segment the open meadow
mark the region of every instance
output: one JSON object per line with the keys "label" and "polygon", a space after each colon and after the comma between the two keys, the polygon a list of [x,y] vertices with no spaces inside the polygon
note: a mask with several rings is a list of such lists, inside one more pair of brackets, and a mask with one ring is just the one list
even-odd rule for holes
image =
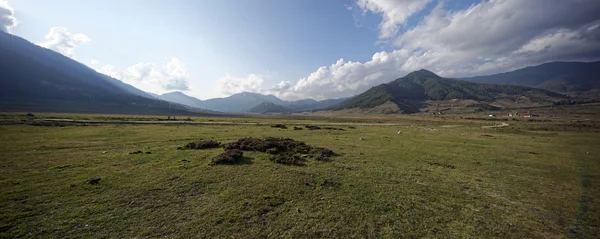
{"label": "open meadow", "polygon": [[[0,130],[0,238],[133,238],[275,238],[364,238],[566,238],[600,238],[600,128],[595,120],[505,120],[493,121],[466,117],[440,118],[421,116],[381,116],[371,118],[320,116],[290,116],[235,118],[189,118],[195,122],[261,122],[255,125],[157,124],[106,124],[35,121],[32,117],[12,113],[3,115]],[[330,149],[339,155],[322,160],[303,156],[301,165],[287,165],[271,160],[267,152],[244,151],[242,159],[233,164],[213,165],[210,161],[224,149],[177,150],[188,143],[203,140],[215,140],[225,144],[245,137],[282,137],[304,142],[308,145]],[[128,117],[123,116],[36,114],[35,118],[63,118],[87,120],[154,120],[150,116]],[[322,129],[294,130],[292,126],[320,125]],[[287,124],[287,129],[269,127],[276,123]],[[334,129],[325,129],[321,123],[335,124]]]}

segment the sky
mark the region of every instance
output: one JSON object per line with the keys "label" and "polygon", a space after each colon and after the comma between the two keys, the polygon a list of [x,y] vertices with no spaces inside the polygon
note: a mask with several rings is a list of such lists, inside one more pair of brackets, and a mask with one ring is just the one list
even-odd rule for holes
{"label": "sky", "polygon": [[427,69],[441,76],[455,78],[498,73],[553,61],[600,61],[600,0],[316,0],[109,0],[97,1],[63,0],[46,1],[34,0],[0,0],[0,31],[6,31],[83,63],[96,70],[151,93],[160,94],[173,91],[180,91],[200,99],[222,97],[247,91],[274,95],[286,100],[340,98],[359,94],[373,86],[391,81],[418,69]]}

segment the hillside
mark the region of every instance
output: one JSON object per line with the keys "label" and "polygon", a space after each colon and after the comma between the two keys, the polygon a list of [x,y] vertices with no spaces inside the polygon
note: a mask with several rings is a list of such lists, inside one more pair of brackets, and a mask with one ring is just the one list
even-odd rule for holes
{"label": "hillside", "polygon": [[278,105],[274,103],[268,102],[264,102],[248,110],[248,112],[253,113],[258,113],[262,114],[267,113],[286,113],[291,111],[292,110],[284,106]]}
{"label": "hillside", "polygon": [[590,91],[588,90],[600,89],[600,61],[587,63],[583,62],[553,62],[521,69],[509,72],[491,75],[466,78],[463,80],[480,83],[518,85],[538,88],[558,92]]}
{"label": "hillside", "polygon": [[563,95],[545,90],[519,86],[486,84],[475,83],[459,80],[443,78],[427,70],[419,70],[391,82],[373,87],[365,92],[342,103],[328,108],[331,110],[337,110],[357,108],[364,109],[371,109],[390,102],[398,106],[399,112],[410,113],[415,113],[426,107],[427,101],[438,101],[458,99],[467,99],[485,102],[496,102],[505,99],[510,99],[511,102],[517,101],[524,96],[531,102],[546,103],[565,98]]}
{"label": "hillside", "polygon": [[40,111],[63,112],[99,113],[163,114],[187,114],[187,107],[179,104],[174,105],[164,101],[155,99],[143,91],[97,72],[90,68],[59,53],[40,47],[21,38],[0,31],[0,110],[17,111]]}
{"label": "hillside", "polygon": [[202,108],[202,103],[204,102],[194,97],[189,96],[181,92],[177,91],[174,92],[171,92],[160,95],[156,95],[157,98],[167,101],[172,102],[183,104],[191,107]]}

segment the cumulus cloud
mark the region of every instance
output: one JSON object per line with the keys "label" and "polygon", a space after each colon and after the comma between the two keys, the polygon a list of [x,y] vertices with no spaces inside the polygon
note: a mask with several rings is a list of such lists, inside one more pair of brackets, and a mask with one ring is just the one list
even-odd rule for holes
{"label": "cumulus cloud", "polygon": [[245,77],[235,77],[228,74],[227,75],[218,79],[215,84],[215,87],[218,92],[225,95],[229,95],[244,92],[255,92],[259,93],[264,91],[260,87],[264,81],[263,77],[259,75],[254,74],[250,74]]}
{"label": "cumulus cloud", "polygon": [[10,6],[6,0],[0,0],[0,31],[8,32],[11,28],[16,26],[18,22],[16,18],[14,16],[14,9]]}
{"label": "cumulus cloud", "polygon": [[48,33],[44,37],[46,40],[38,45],[58,52],[66,56],[73,58],[74,56],[74,50],[79,46],[90,41],[90,38],[84,34],[74,34],[70,32],[64,27],[52,27]]}
{"label": "cumulus cloud", "polygon": [[379,26],[380,35],[379,35],[380,39],[385,39],[393,37],[397,34],[400,25],[406,22],[407,19],[412,15],[421,11],[432,0],[357,0],[357,4],[364,12],[369,11],[377,14],[381,14],[383,19]]}
{"label": "cumulus cloud", "polygon": [[[469,75],[502,71],[529,64],[534,64],[556,60],[584,60],[588,57],[577,57],[574,53],[579,52],[578,48],[593,49],[598,40],[595,36],[599,30],[594,22],[600,20],[600,1],[592,0],[566,0],[554,1],[550,4],[544,0],[491,0],[480,3],[462,11],[452,12],[445,11],[441,3],[418,25],[397,38],[395,43],[397,47],[413,52],[403,67],[404,70],[414,70],[420,68],[429,68],[447,76]],[[574,49],[566,46],[573,46],[582,43]],[[596,58],[599,49],[595,48]],[[517,54],[527,52],[531,54]],[[533,51],[536,47],[541,49]]]}
{"label": "cumulus cloud", "polygon": [[106,65],[94,69],[99,72],[120,80],[127,83],[147,91],[153,91],[151,92],[178,90],[184,91],[189,90],[189,86],[187,69],[184,63],[177,58],[171,58],[167,64],[162,67],[150,62],[143,62],[132,65],[119,72],[111,65]]}
{"label": "cumulus cloud", "polygon": [[[393,44],[397,50],[374,53],[370,61],[358,62],[339,60],[334,64],[318,68],[315,72],[291,85],[283,82],[271,88],[272,94],[288,99],[311,98],[319,99],[345,97],[360,93],[375,85],[393,80],[415,70],[427,69],[446,77],[459,77],[497,73],[552,61],[589,61],[600,60],[600,9],[600,0],[557,0],[553,1],[541,0],[488,0],[459,11],[446,11],[442,1],[416,25],[394,39]],[[410,13],[399,1],[385,1],[357,0],[358,7],[382,14],[382,19],[380,37],[389,37],[395,35],[398,28]]]}

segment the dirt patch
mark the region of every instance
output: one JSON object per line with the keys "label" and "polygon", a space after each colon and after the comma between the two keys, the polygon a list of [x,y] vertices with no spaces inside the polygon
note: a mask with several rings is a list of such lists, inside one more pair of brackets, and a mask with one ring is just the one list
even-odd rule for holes
{"label": "dirt patch", "polygon": [[243,153],[241,150],[235,149],[230,149],[218,155],[214,158],[212,160],[212,165],[233,164],[237,163],[239,161],[243,158]]}
{"label": "dirt patch", "polygon": [[303,165],[305,158],[313,158],[320,161],[327,161],[330,157],[339,155],[329,149],[320,147],[316,147],[308,145],[303,142],[294,140],[289,138],[282,138],[266,137],[262,139],[256,138],[242,138],[234,142],[228,143],[223,146],[225,150],[231,150],[256,151],[268,153],[272,155],[271,160],[278,163],[293,165]]}
{"label": "dirt patch", "polygon": [[184,146],[178,148],[179,150],[190,149],[196,149],[194,150],[204,149],[219,148],[221,145],[221,143],[217,141],[211,140],[205,140],[203,141],[191,142]]}
{"label": "dirt patch", "polygon": [[287,129],[288,127],[286,125],[282,124],[274,124],[276,125],[272,125],[271,127],[276,128]]}

